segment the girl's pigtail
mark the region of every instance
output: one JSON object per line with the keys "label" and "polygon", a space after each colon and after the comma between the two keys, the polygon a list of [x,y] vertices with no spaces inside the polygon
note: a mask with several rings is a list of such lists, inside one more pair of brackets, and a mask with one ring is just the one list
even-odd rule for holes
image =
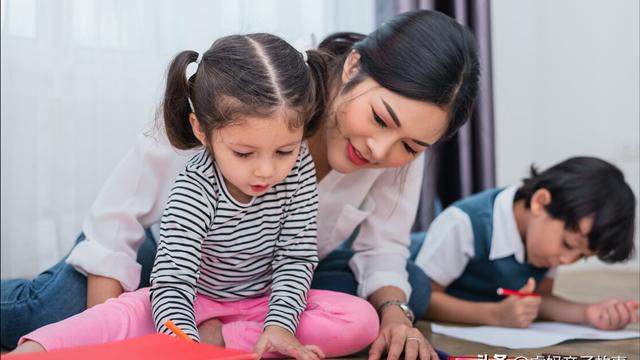
{"label": "girl's pigtail", "polygon": [[198,57],[198,53],[194,51],[182,51],[173,60],[170,65],[167,74],[167,80],[165,94],[163,104],[163,114],[166,133],[171,144],[175,147],[182,150],[191,149],[202,145],[193,133],[189,118],[190,113],[196,110],[191,108],[190,103],[196,103],[191,90],[197,73],[187,80],[186,75],[187,66],[191,63],[196,62]]}

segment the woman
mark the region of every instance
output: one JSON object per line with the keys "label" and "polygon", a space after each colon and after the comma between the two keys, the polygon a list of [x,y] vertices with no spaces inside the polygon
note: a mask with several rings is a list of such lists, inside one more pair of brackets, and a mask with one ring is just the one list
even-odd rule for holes
{"label": "woman", "polygon": [[[369,359],[378,360],[386,350],[389,359],[396,360],[404,350],[407,359],[436,357],[433,349],[412,322],[425,312],[429,299],[418,296],[429,283],[423,272],[407,260],[410,230],[417,208],[423,168],[423,151],[453,134],[467,119],[478,91],[478,61],[473,37],[468,30],[441,13],[420,10],[399,14],[367,36],[356,34],[336,34],[325,39],[316,50],[307,51],[308,63],[319,83],[316,115],[318,131],[309,141],[319,183],[318,248],[321,262],[314,276],[312,287],[353,293],[367,299],[378,309],[381,321],[379,335],[371,346]],[[118,166],[99,194],[83,226],[84,233],[67,259],[31,281],[11,280],[2,282],[2,346],[12,347],[20,336],[38,327],[70,316],[107,299],[148,284],[149,271],[155,255],[155,232],[174,178],[192,153],[175,153],[164,136],[152,137],[141,135],[135,147]],[[77,293],[87,301],[69,301],[71,292]],[[200,325],[200,331],[206,332],[207,322]]]}

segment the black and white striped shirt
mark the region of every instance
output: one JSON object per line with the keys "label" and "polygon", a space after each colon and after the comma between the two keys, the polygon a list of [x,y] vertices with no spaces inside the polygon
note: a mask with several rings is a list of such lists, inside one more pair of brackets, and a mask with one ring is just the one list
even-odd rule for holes
{"label": "black and white striped shirt", "polygon": [[295,333],[301,314],[306,306],[306,298],[314,269],[318,262],[316,243],[316,220],[318,200],[314,163],[307,147],[304,143],[295,165],[284,180],[247,204],[238,203],[227,191],[222,175],[215,162],[205,150],[192,158],[174,183],[161,223],[160,241],[151,277],[151,299],[154,322],[159,332],[172,333],[162,324],[169,319],[194,339],[199,340],[193,305],[196,292],[220,301],[233,301],[264,295],[270,291],[269,309],[263,325],[279,325]]}

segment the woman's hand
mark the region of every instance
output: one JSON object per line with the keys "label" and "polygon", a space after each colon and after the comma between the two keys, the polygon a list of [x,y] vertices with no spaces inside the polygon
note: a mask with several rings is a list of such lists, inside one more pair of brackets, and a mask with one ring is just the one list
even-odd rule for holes
{"label": "woman's hand", "polygon": [[270,325],[265,328],[256,345],[255,351],[260,359],[265,352],[275,351],[299,360],[318,360],[325,357],[321,349],[315,345],[302,345],[295,337],[295,336],[285,329],[279,326]]}
{"label": "woman's hand", "polygon": [[585,316],[588,324],[596,328],[604,330],[615,330],[624,328],[628,324],[638,322],[638,309],[640,302],[633,300],[610,299],[597,303],[587,305],[585,309]]}
{"label": "woman's hand", "polygon": [[419,360],[438,359],[437,354],[428,341],[418,329],[414,327],[404,313],[396,306],[387,306],[382,312],[381,326],[379,335],[371,346],[369,353],[369,360],[380,360],[384,352],[388,351],[387,360],[397,360],[404,350],[406,360],[421,359]]}

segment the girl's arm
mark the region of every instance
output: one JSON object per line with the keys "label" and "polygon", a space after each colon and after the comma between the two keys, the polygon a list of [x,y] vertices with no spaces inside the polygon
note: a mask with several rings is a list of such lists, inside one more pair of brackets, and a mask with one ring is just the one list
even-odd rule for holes
{"label": "girl's arm", "polygon": [[[167,208],[163,216],[160,231],[160,241],[150,280],[151,285],[150,294],[153,319],[158,333],[173,334],[164,324],[169,319],[195,341],[199,341],[199,335],[195,321],[194,304],[196,293],[196,287],[200,268],[202,243],[207,234],[212,222],[214,213],[212,204],[215,200],[209,197],[206,190],[211,188],[211,184],[203,184],[209,178],[195,170],[188,169],[176,179],[167,204]],[[201,160],[197,159],[196,163],[201,164]]]}
{"label": "girl's arm", "polygon": [[136,261],[137,251],[144,239],[144,229],[159,220],[162,214],[167,197],[175,177],[193,152],[178,152],[171,147],[163,131],[153,135],[139,134],[135,145],[124,157],[103,186],[84,221],[83,228],[86,238],[73,249],[67,261],[81,273],[96,275],[88,277],[88,306],[94,305],[122,292],[135,290],[140,280],[141,267]]}
{"label": "girl's arm", "polygon": [[288,330],[291,334],[295,334],[301,315],[306,307],[307,293],[313,276],[313,272],[318,262],[316,241],[317,229],[318,196],[314,164],[311,156],[306,147],[302,146],[298,168],[297,187],[288,202],[285,209],[286,213],[279,238],[276,245],[274,261],[272,265],[274,270],[273,276],[272,291],[269,301],[269,309],[264,322],[265,329],[271,325],[282,327]]}

